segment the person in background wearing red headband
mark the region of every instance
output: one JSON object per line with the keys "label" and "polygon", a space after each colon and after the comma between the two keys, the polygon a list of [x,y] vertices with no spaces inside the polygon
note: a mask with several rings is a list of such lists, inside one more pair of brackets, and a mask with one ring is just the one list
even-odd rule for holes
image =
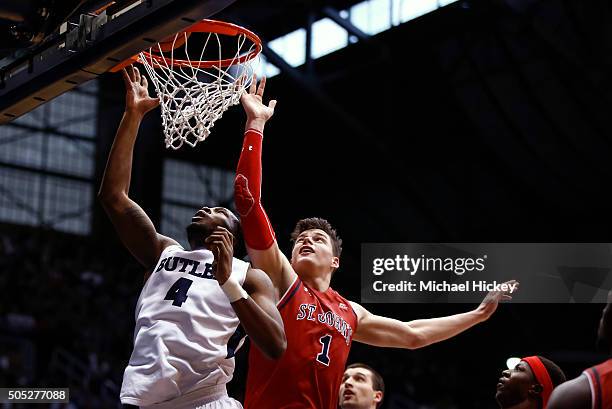
{"label": "person in background wearing red headband", "polygon": [[[585,370],[580,376],[567,382],[554,391],[551,397],[548,409],[612,409],[612,357],[606,361],[598,365]],[[599,347],[605,350],[606,353],[612,355],[612,290],[608,294],[607,303],[603,310],[599,325],[597,337]]]}
{"label": "person in background wearing red headband", "polygon": [[532,356],[524,358],[512,369],[504,370],[497,386],[496,400],[501,408],[506,409],[547,409],[548,401],[554,388],[567,380],[564,373],[554,362],[540,356]]}

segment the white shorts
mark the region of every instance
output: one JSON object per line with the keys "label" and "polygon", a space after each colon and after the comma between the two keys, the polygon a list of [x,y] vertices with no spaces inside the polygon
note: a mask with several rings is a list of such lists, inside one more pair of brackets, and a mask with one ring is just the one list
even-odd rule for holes
{"label": "white shorts", "polygon": [[172,400],[144,407],[139,407],[142,409],[243,409],[241,403],[228,396],[224,385],[214,387],[210,387],[199,389]]}

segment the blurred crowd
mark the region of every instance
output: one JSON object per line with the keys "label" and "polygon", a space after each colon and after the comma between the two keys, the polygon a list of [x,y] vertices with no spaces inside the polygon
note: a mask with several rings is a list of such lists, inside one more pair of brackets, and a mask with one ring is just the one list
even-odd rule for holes
{"label": "blurred crowd", "polygon": [[135,303],[138,296],[137,288],[142,282],[142,272],[137,265],[124,257],[111,257],[96,250],[96,244],[88,239],[38,230],[6,233],[0,234],[0,287],[3,293],[0,302],[0,385],[4,387],[70,387],[72,408],[107,408],[110,400],[117,402],[117,396],[104,397],[119,387],[123,369],[129,357]]}

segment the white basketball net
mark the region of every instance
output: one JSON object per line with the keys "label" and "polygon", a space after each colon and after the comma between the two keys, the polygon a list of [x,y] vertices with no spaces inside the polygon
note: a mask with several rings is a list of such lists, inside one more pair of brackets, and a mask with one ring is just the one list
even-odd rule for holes
{"label": "white basketball net", "polygon": [[[171,51],[163,52],[159,44],[149,49],[149,57],[140,52],[139,60],[144,66],[154,85],[157,95],[160,99],[161,112],[166,148],[178,149],[185,143],[193,147],[208,137],[214,124],[230,106],[238,104],[242,94],[252,81],[253,73],[252,60],[239,64],[239,58],[255,49],[256,45],[249,41],[244,34],[237,35],[237,51],[228,67],[215,66],[208,68],[198,66],[198,61],[202,61],[207,47],[217,45],[219,62],[223,59],[221,53],[221,42],[217,33],[193,33],[207,36],[198,59],[192,60],[189,53],[189,35],[180,32],[174,38],[174,43],[183,35],[185,42],[179,49],[183,49],[187,57],[179,57],[190,62],[187,66],[174,66],[174,44]],[[152,54],[167,57],[159,61],[151,57]],[[249,49],[245,48],[245,43],[250,43]]]}

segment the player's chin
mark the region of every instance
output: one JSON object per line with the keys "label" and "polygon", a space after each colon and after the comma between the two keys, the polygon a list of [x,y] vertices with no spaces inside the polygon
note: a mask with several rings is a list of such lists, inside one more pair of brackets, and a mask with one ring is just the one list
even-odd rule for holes
{"label": "player's chin", "polygon": [[506,397],[507,398],[505,391],[503,389],[503,385],[500,386],[498,383],[497,390],[495,396],[496,401],[501,404],[503,404],[507,401]]}
{"label": "player's chin", "polygon": [[187,226],[186,230],[189,238],[194,237],[202,237],[200,236],[206,237],[214,230],[214,226],[207,220],[194,220]]}
{"label": "player's chin", "polygon": [[320,264],[316,258],[309,254],[303,255],[298,254],[295,258],[295,264],[297,268],[301,271],[306,272],[304,273],[314,272],[318,270]]}

